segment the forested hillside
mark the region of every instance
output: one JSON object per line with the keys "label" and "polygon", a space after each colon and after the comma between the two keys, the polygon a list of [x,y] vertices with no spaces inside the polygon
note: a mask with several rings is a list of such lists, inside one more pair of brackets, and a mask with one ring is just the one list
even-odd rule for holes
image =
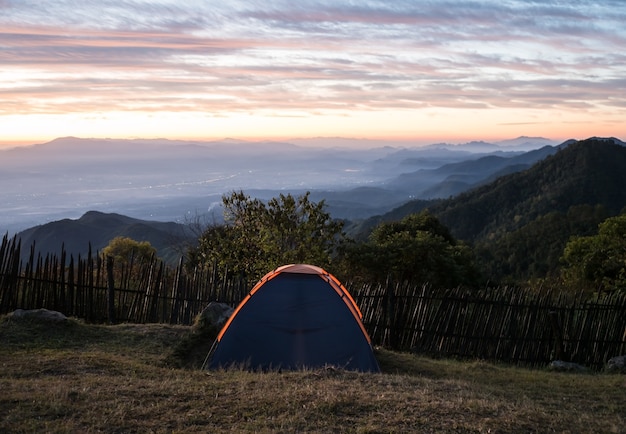
{"label": "forested hillside", "polygon": [[611,215],[619,213],[626,203],[626,147],[601,139],[589,139],[574,143],[534,165],[528,170],[499,178],[492,183],[460,195],[452,200],[442,202],[431,209],[453,232],[456,236],[467,241],[473,241],[498,236],[503,233],[518,229],[542,216],[552,212],[566,212],[570,207],[578,205],[603,205]]}
{"label": "forested hillside", "polygon": [[566,242],[573,235],[587,235],[597,230],[597,225],[606,218],[620,213],[626,205],[626,146],[617,139],[592,138],[572,143],[524,171],[501,177],[492,182],[447,200],[430,202],[418,201],[410,202],[386,214],[363,223],[360,228],[365,231],[380,221],[398,220],[404,216],[427,208],[446,225],[454,236],[475,246],[484,268],[491,278],[515,281],[548,276],[555,273]]}

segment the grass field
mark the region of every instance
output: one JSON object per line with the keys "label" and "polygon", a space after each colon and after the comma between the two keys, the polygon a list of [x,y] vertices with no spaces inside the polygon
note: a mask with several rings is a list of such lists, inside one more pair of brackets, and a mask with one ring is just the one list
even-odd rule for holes
{"label": "grass field", "polygon": [[425,432],[543,433],[626,432],[626,376],[597,373],[577,374],[532,370],[477,361],[437,360],[380,349],[376,352],[383,374],[366,374],[327,369],[293,372],[250,373],[245,371],[209,372],[192,368],[200,364],[208,343],[199,341],[190,327],[159,325],[89,325],[76,321],[55,324],[5,319],[0,323],[0,433],[50,432],[55,433],[285,432],[351,432],[360,433]]}

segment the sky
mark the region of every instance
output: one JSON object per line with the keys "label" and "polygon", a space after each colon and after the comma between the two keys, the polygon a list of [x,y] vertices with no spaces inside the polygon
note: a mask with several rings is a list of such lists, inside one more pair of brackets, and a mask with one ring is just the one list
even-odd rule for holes
{"label": "sky", "polygon": [[189,0],[134,1],[0,0],[0,146],[39,143],[63,136],[211,140],[227,137],[248,140],[269,140],[314,137],[342,137],[406,141],[418,144],[508,139],[522,135],[546,137],[555,140],[596,136],[626,138],[626,1],[527,0],[387,0],[211,1]]}

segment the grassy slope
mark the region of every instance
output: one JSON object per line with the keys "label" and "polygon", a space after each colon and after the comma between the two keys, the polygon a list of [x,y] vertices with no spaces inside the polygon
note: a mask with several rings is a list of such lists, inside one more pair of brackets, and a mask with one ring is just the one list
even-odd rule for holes
{"label": "grassy slope", "polygon": [[161,325],[129,325],[107,326],[87,325],[77,322],[53,325],[10,320],[0,323],[0,432],[251,432],[624,432],[626,424],[624,408],[626,377],[618,375],[592,374],[567,374],[494,365],[482,362],[462,362],[430,359],[380,350],[376,352],[384,374],[363,374],[329,369],[286,373],[213,372],[173,367],[173,356],[190,335],[190,328]]}

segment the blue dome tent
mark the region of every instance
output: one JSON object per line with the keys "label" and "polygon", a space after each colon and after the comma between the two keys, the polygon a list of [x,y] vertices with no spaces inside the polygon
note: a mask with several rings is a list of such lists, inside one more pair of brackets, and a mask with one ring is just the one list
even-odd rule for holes
{"label": "blue dome tent", "polygon": [[380,372],[379,367],[373,353],[370,339],[362,323],[362,315],[355,302],[346,289],[336,278],[321,268],[303,264],[294,264],[281,267],[265,275],[239,305],[219,333],[213,352],[209,357],[209,369],[236,367],[266,370],[287,370],[317,368],[328,366],[364,372]]}

